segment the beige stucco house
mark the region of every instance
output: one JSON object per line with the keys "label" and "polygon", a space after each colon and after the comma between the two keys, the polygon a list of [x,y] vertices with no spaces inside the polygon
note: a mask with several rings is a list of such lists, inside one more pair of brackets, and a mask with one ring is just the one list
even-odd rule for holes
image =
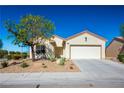
{"label": "beige stucco house", "polygon": [[[43,56],[42,53],[44,53],[46,57],[52,54],[53,54],[57,57],[64,57],[68,59],[104,59],[105,57],[105,49],[106,39],[104,39],[104,38],[93,33],[88,31],[89,30],[85,30],[85,31],[78,33],[72,36],[65,39],[59,36],[55,35],[53,35],[53,36],[50,40],[46,41],[45,42],[44,47],[43,45],[39,46],[35,46],[35,52],[36,50],[35,57],[38,58],[39,58]],[[31,51],[30,52],[30,58],[32,58]],[[36,52],[39,51],[38,53]]]}

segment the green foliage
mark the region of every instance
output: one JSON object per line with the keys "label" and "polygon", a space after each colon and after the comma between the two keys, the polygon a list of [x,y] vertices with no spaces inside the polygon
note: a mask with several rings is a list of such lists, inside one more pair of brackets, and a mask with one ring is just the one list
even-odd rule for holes
{"label": "green foliage", "polygon": [[21,54],[13,54],[12,57],[12,59],[17,60],[18,60],[22,57]]}
{"label": "green foliage", "polygon": [[0,50],[0,58],[4,58],[8,55],[8,51],[6,50]]}
{"label": "green foliage", "polygon": [[120,28],[120,33],[123,38],[124,36],[124,24],[122,24]]}
{"label": "green foliage", "polygon": [[12,59],[18,60],[22,58],[24,59],[27,58],[27,53],[15,52],[15,54],[11,54]]}
{"label": "green foliage", "polygon": [[32,56],[33,60],[35,58],[34,55],[34,46],[38,44],[39,44],[38,39],[40,38],[41,40],[45,40],[50,38],[53,34],[53,30],[55,29],[54,24],[49,20],[41,16],[28,15],[24,16],[20,19],[19,23],[15,23],[15,22],[8,20],[9,21],[5,21],[5,27],[8,31],[10,34],[10,36],[8,36],[14,38],[13,43],[16,45],[18,45],[22,47],[25,46],[31,46],[32,52]]}
{"label": "green foliage", "polygon": [[9,51],[9,53],[10,55],[15,54],[15,51]]}
{"label": "green foliage", "polygon": [[52,54],[48,56],[48,59],[52,62],[56,61],[55,55],[53,54]]}
{"label": "green foliage", "polygon": [[0,38],[0,50],[2,48],[3,44],[2,40]]}
{"label": "green foliage", "polygon": [[21,52],[17,51],[16,50],[15,54],[21,54]]}
{"label": "green foliage", "polygon": [[64,65],[66,60],[63,56],[61,59],[60,57],[60,63],[58,64],[63,65]]}
{"label": "green foliage", "polygon": [[29,55],[25,52],[21,54],[23,59],[27,58],[28,56]]}
{"label": "green foliage", "polygon": [[25,68],[29,66],[27,63],[22,63],[20,66],[23,68]]}
{"label": "green foliage", "polygon": [[7,59],[9,60],[12,59],[17,60],[21,58],[23,58],[23,59],[27,58],[28,54],[25,52],[22,53],[17,51],[18,52],[12,51],[11,52],[10,50],[9,55],[7,55]]}
{"label": "green foliage", "polygon": [[26,57],[27,59],[28,54],[25,52],[22,53],[17,51],[15,52],[16,51],[12,51],[8,52],[7,50],[0,50],[0,58],[7,58],[8,60],[13,59],[17,60],[21,58],[25,59]]}
{"label": "green foliage", "polygon": [[9,54],[7,50],[0,50],[0,58],[6,58],[10,60],[10,59],[14,59],[27,58],[28,54],[25,52],[22,53],[17,51],[18,52],[12,51],[9,52]]}
{"label": "green foliage", "polygon": [[119,54],[118,57],[119,61],[124,63],[124,54]]}
{"label": "green foliage", "polygon": [[56,61],[56,58],[50,58],[51,63],[52,62]]}
{"label": "green foliage", "polygon": [[10,60],[12,59],[12,55],[7,55],[7,59]]}
{"label": "green foliage", "polygon": [[27,16],[23,16],[20,20],[19,23],[15,23],[15,22],[9,20],[5,22],[5,28],[7,28],[7,30],[11,33],[11,37],[12,36],[15,38],[13,42],[15,43],[13,44],[16,44],[20,46],[24,45],[25,47],[25,45],[30,46],[34,44],[33,40],[34,41],[37,40],[40,36],[43,39],[48,39],[53,33],[54,28],[54,24],[52,22],[41,16],[25,15]]}
{"label": "green foliage", "polygon": [[3,68],[8,67],[8,62],[4,61],[5,62],[1,62],[2,69]]}

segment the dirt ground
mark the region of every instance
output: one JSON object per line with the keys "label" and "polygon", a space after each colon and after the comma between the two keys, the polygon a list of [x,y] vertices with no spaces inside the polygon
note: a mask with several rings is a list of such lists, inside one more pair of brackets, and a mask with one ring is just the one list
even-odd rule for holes
{"label": "dirt ground", "polygon": [[17,62],[19,63],[15,65],[11,65],[5,68],[1,68],[0,71],[0,73],[20,73],[31,72],[29,73],[36,72],[79,72],[80,71],[78,67],[73,64],[72,61],[67,61],[66,60],[65,65],[59,65],[55,62],[52,62],[48,60],[41,60],[33,62],[30,60],[25,61],[29,66],[25,68],[20,67],[20,66],[22,62],[23,61],[18,61],[20,60],[16,61],[10,61],[9,64],[11,64],[13,62]]}

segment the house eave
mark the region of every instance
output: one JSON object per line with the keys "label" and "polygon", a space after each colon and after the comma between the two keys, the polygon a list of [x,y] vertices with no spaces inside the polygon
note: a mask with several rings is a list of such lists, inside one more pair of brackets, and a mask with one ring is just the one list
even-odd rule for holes
{"label": "house eave", "polygon": [[98,35],[91,32],[87,30],[83,31],[79,33],[75,34],[74,35],[67,38],[66,37],[66,41],[70,40],[85,33],[91,34],[91,35],[95,36],[95,37],[100,39],[106,42],[107,42],[107,39],[104,38]]}

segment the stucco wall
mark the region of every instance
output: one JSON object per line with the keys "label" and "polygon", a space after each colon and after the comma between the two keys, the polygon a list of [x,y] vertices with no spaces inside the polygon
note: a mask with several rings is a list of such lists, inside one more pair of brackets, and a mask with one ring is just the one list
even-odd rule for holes
{"label": "stucco wall", "polygon": [[[55,47],[63,47],[63,39],[60,38],[56,36],[53,36],[55,37],[51,39],[55,42],[55,45],[56,43]],[[47,49],[50,49],[54,54],[54,47],[49,41],[49,40],[45,41],[44,43]],[[30,47],[30,60],[32,58],[31,49]],[[38,57],[35,52],[35,58],[39,58]],[[36,45],[34,48],[34,51],[36,51]],[[42,45],[42,41],[41,43],[40,38],[38,42],[40,42]],[[45,51],[48,52],[48,51],[49,50]]]}
{"label": "stucco wall", "polygon": [[56,43],[56,46],[59,47],[63,47],[62,44],[63,46],[62,42],[63,44],[63,40],[60,38],[56,36],[55,35],[53,39]]}
{"label": "stucco wall", "polygon": [[[85,33],[81,35],[73,38],[67,41],[66,42],[66,46],[64,51],[64,55],[66,58],[70,58],[70,45],[101,45],[102,49],[102,58],[105,58],[105,41],[95,37],[96,36],[93,36],[87,33]],[[87,37],[87,42],[85,42],[85,37]]]}

